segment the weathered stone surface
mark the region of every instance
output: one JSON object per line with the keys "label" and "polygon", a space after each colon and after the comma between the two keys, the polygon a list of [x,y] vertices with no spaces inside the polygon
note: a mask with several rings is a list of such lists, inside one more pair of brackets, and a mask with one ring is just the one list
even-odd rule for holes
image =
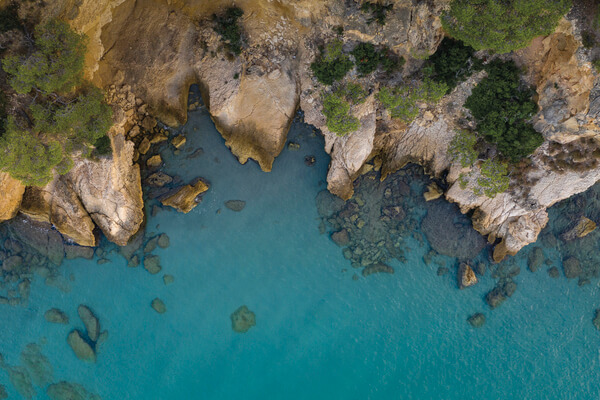
{"label": "weathered stone surface", "polygon": [[240,333],[244,333],[248,331],[252,327],[256,325],[255,314],[249,310],[247,306],[243,305],[233,312],[230,317],[232,322],[232,329],[236,332]]}
{"label": "weathered stone surface", "polygon": [[151,157],[147,160],[146,165],[151,168],[155,168],[160,166],[162,163],[163,162],[161,156],[157,154]]}
{"label": "weathered stone surface", "polygon": [[474,271],[467,263],[461,262],[459,265],[457,275],[459,289],[463,289],[475,285],[478,281]]}
{"label": "weathered stone surface", "polygon": [[166,307],[164,303],[161,299],[157,298],[156,298],[152,300],[151,306],[157,313],[162,314],[166,312],[167,311]]}
{"label": "weathered stone surface", "polygon": [[160,199],[161,203],[166,206],[170,206],[181,212],[186,213],[190,212],[201,200],[200,195],[204,193],[209,189],[209,185],[205,181],[199,178],[187,185],[177,188],[170,192],[163,198]]}
{"label": "weathered stone surface", "polygon": [[245,208],[246,202],[241,200],[229,200],[224,203],[227,208],[233,211],[239,212],[243,210]]}
{"label": "weathered stone surface", "polygon": [[96,355],[93,348],[83,338],[82,334],[78,330],[74,330],[69,333],[67,338],[67,342],[72,349],[78,359],[85,361],[92,362],[96,362]]}
{"label": "weathered stone surface", "polygon": [[78,314],[80,318],[83,322],[86,330],[87,335],[92,342],[97,342],[100,330],[100,326],[98,318],[94,314],[89,307],[83,305],[79,305],[78,310]]}
{"label": "weathered stone surface", "polygon": [[11,177],[8,173],[0,172],[0,222],[13,218],[15,216],[19,209],[25,189],[25,186],[19,181]]}
{"label": "weathered stone surface", "polygon": [[48,322],[58,324],[68,324],[69,322],[69,317],[61,310],[56,308],[52,308],[52,309],[47,310],[44,315],[45,320]]}
{"label": "weathered stone surface", "polygon": [[171,140],[171,144],[177,149],[179,149],[185,145],[187,140],[185,136],[181,135],[177,135]]}

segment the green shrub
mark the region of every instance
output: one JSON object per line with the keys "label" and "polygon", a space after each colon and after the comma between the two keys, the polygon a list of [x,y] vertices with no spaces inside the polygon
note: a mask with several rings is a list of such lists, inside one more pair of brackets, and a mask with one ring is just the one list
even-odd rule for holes
{"label": "green shrub", "polygon": [[477,50],[487,49],[500,53],[506,53],[527,46],[534,37],[552,33],[560,20],[569,10],[571,6],[571,0],[501,0],[453,0],[450,6],[450,10],[442,18],[442,23],[445,30],[454,37],[461,40]]}
{"label": "green shrub", "polygon": [[477,185],[474,189],[474,193],[478,195],[484,194],[486,197],[493,198],[498,194],[504,192],[508,189],[510,181],[508,174],[508,166],[506,162],[502,162],[495,159],[486,159],[480,166],[480,175],[477,179]]}
{"label": "green shrub", "polygon": [[592,64],[598,73],[600,73],[600,59],[595,59],[597,60],[592,61]]}
{"label": "green shrub", "polygon": [[357,72],[363,76],[368,74],[376,70],[381,65],[386,72],[390,73],[396,70],[404,64],[404,58],[399,59],[397,55],[387,47],[385,47],[380,51],[376,50],[375,46],[371,43],[361,42],[351,52],[355,59],[355,63],[357,67]]}
{"label": "green shrub", "polygon": [[311,64],[311,70],[319,82],[326,85],[331,85],[336,81],[343,79],[346,74],[353,68],[353,64],[347,55],[343,54],[342,50],[343,42],[340,40],[334,40],[326,45],[318,59]]}
{"label": "green shrub", "polygon": [[451,142],[448,149],[448,153],[453,161],[458,161],[464,169],[465,168],[471,166],[477,160],[478,152],[474,149],[477,142],[477,138],[476,133],[465,130],[456,133]]}
{"label": "green shrub", "polygon": [[584,31],[581,33],[582,37],[582,43],[585,48],[593,48],[596,44],[596,40],[593,32],[588,31]]}
{"label": "green shrub", "polygon": [[[71,30],[65,23],[58,21],[51,21],[46,25],[36,28],[36,34],[30,54],[21,57],[13,56],[6,57],[3,61],[3,66],[8,73],[9,81],[17,93],[25,94],[22,98],[27,100],[14,116],[8,116],[5,125],[6,131],[0,138],[0,170],[9,172],[13,177],[22,181],[27,185],[43,186],[52,179],[54,172],[61,174],[67,173],[73,165],[71,155],[76,152],[88,157],[96,144],[101,145],[112,124],[112,110],[104,101],[103,94],[99,89],[89,85],[81,86],[85,47],[83,37]],[[24,61],[20,66],[15,63],[19,59]]]}
{"label": "green shrub", "polygon": [[95,151],[96,155],[103,156],[112,154],[112,150],[110,138],[106,135],[104,135],[96,140],[94,143]]}
{"label": "green shrub", "polygon": [[360,126],[359,120],[350,113],[350,104],[340,96],[334,93],[324,95],[323,103],[323,113],[326,118],[326,125],[329,131],[336,133],[339,136],[344,136],[351,132],[356,131]]}
{"label": "green shrub", "polygon": [[440,84],[429,79],[425,78],[421,84],[414,86],[404,85],[391,88],[383,86],[377,95],[378,101],[389,111],[391,118],[397,118],[408,124],[414,120],[419,113],[418,102],[438,102],[447,90],[445,84]]}
{"label": "green shrub", "polygon": [[353,104],[359,104],[363,103],[366,99],[369,93],[358,83],[354,82],[347,82],[347,83],[339,87],[334,93],[339,96],[344,98]]}
{"label": "green shrub", "polygon": [[34,88],[45,93],[68,93],[76,86],[80,84],[83,78],[84,57],[86,50],[86,44],[85,37],[72,30],[66,22],[56,20],[51,21],[35,29],[35,50],[27,56],[12,55],[4,58],[2,62],[2,67],[10,76],[9,82],[11,86],[17,93],[23,94],[30,93]]}
{"label": "green shrub", "polygon": [[533,91],[522,87],[519,78],[519,70],[513,62],[504,62],[497,60],[485,66],[489,76],[484,78],[473,90],[471,95],[464,104],[470,110],[477,123],[477,130],[488,142],[496,144],[500,152],[506,157],[516,161],[531,154],[538,147],[543,143],[543,136],[534,129],[532,125],[526,122],[537,110],[537,106],[531,99]]}
{"label": "green shrub", "polygon": [[229,8],[222,14],[213,14],[213,20],[215,23],[214,29],[221,37],[227,50],[236,55],[241,54],[242,48],[242,30],[238,22],[239,18],[243,15],[243,10],[240,8],[235,6]]}
{"label": "green shrub", "polygon": [[385,25],[386,19],[386,14],[393,9],[393,4],[389,4],[385,5],[380,3],[366,2],[362,4],[360,10],[366,13],[371,13],[371,17],[367,20],[367,24],[370,24],[375,21],[380,25]]}
{"label": "green shrub", "polygon": [[428,62],[425,68],[432,79],[438,82],[442,82],[446,84],[449,92],[456,87],[457,84],[465,79],[474,72],[482,69],[482,62],[473,56],[474,48],[465,45],[461,42],[450,38],[444,38],[440,45],[434,54],[429,57]]}

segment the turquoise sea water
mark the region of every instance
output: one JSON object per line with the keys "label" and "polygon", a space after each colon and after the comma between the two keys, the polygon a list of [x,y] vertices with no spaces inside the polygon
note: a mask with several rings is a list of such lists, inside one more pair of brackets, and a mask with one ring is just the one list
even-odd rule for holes
{"label": "turquoise sea water", "polygon": [[[167,149],[165,172],[180,175],[185,182],[201,175],[212,183],[200,205],[187,215],[165,210],[147,220],[147,232],[167,232],[172,245],[154,252],[161,257],[162,273],[152,276],[141,267],[128,268],[124,259],[114,252],[107,257],[113,262],[99,266],[95,260],[67,260],[62,268],[65,277],[74,276],[67,294],[34,279],[28,304],[18,307],[0,306],[0,351],[8,365],[19,365],[19,354],[28,342],[43,342],[42,349],[54,367],[54,380],[77,382],[106,399],[571,399],[600,399],[600,334],[591,323],[593,311],[600,303],[600,291],[596,280],[580,289],[575,281],[550,278],[544,271],[528,272],[525,254],[516,258],[522,272],[515,279],[519,290],[498,309],[491,311],[482,298],[495,284],[489,272],[472,288],[458,291],[454,273],[439,277],[435,268],[422,262],[429,246],[409,240],[412,248],[404,264],[391,263],[397,272],[352,280],[355,271],[327,235],[319,235],[315,195],[324,188],[328,162],[321,139],[303,124],[293,124],[289,138],[302,145],[299,151],[284,150],[269,174],[261,172],[256,164],[239,165],[214,128],[205,109],[194,111],[184,129],[189,140],[180,156]],[[110,336],[100,349],[95,365],[78,360],[65,341],[70,329],[83,326],[77,315],[78,304],[91,306]],[[256,314],[256,326],[243,334],[233,332],[229,315],[243,304]],[[72,320],[68,326],[48,324],[43,313],[52,306],[64,310]],[[480,310],[488,318],[483,328],[475,329],[465,322],[468,316]],[[245,199],[246,208],[238,214],[224,207],[224,200]],[[160,316],[149,305],[156,296],[165,302],[168,311]],[[10,398],[20,398],[2,369],[0,380],[8,389]],[[413,183],[413,196],[420,197],[427,180]],[[545,248],[546,256],[558,260],[561,256],[556,248]],[[304,155],[316,155],[317,163],[311,167],[304,165]],[[184,157],[201,146],[205,154],[191,160]],[[172,274],[176,281],[167,287],[162,281],[163,273]],[[38,398],[47,399],[41,387]]]}

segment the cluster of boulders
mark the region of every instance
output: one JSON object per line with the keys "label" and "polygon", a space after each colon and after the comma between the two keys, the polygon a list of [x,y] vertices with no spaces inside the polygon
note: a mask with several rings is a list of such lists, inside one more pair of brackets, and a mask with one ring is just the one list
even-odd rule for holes
{"label": "cluster of boulders", "polygon": [[[30,343],[25,346],[20,355],[20,365],[16,366],[9,365],[0,354],[0,368],[4,369],[8,375],[10,382],[21,398],[26,399],[38,398],[37,388],[41,389],[45,388],[47,397],[53,400],[100,400],[100,397],[87,391],[82,385],[63,381],[52,383],[54,379],[54,369],[47,357],[42,352],[42,345],[35,343]],[[0,399],[5,399],[9,397],[6,388],[0,384]]]}

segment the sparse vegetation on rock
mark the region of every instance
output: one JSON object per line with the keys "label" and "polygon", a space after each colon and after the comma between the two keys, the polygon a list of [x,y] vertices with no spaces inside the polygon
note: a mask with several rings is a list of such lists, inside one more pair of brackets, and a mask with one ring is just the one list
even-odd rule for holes
{"label": "sparse vegetation on rock", "polygon": [[386,21],[386,14],[393,9],[393,4],[385,4],[374,2],[366,2],[362,4],[361,9],[364,13],[370,13],[371,17],[367,20],[367,24],[372,24],[370,23],[376,22],[380,25],[385,25]]}
{"label": "sparse vegetation on rock", "polygon": [[335,93],[329,93],[324,95],[323,102],[323,113],[327,120],[326,125],[329,130],[339,136],[344,136],[351,132],[356,131],[360,126],[360,121],[350,113],[351,104],[339,94]]}
{"label": "sparse vegetation on rock", "polygon": [[406,85],[391,87],[383,87],[377,95],[378,100],[388,111],[391,117],[400,119],[407,124],[413,121],[419,113],[418,103],[427,102],[435,103],[440,100],[446,92],[447,88],[445,84],[436,82],[426,77],[421,84]]}
{"label": "sparse vegetation on rock", "polygon": [[242,48],[242,30],[238,22],[239,18],[243,15],[243,10],[240,8],[235,6],[227,9],[221,14],[213,14],[213,20],[215,24],[214,30],[221,36],[224,43],[224,47],[229,51],[235,55],[241,54]]}

